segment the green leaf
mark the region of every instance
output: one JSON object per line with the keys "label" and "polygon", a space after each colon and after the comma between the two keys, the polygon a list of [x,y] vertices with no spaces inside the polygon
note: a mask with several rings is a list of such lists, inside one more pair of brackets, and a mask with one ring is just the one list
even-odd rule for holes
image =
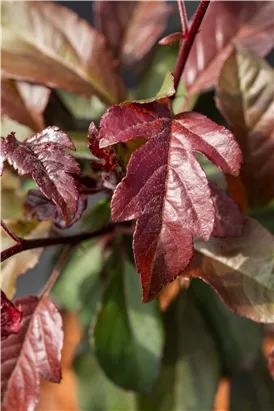
{"label": "green leaf", "polygon": [[166,324],[167,336],[160,378],[151,395],[147,396],[140,396],[138,399],[139,411],[154,411],[181,410],[186,411],[211,410],[221,372],[219,358],[216,345],[202,316],[192,300],[186,294],[186,292],[181,292],[169,308],[166,314],[165,322]]}
{"label": "green leaf", "polygon": [[[155,96],[149,98],[138,100],[133,100],[133,102],[142,103],[147,103],[155,101],[155,100],[159,102],[163,99],[170,97],[174,95],[176,91],[174,87],[174,78],[171,72],[169,71],[168,71],[165,76],[164,80],[160,88],[155,95]],[[132,102],[131,100],[130,103]]]}
{"label": "green leaf", "polygon": [[260,324],[255,323],[250,320],[240,317],[229,310],[218,297],[216,293],[205,283],[197,279],[193,279],[188,293],[192,295],[197,305],[214,335],[215,340],[219,350],[222,354],[222,359],[225,366],[225,374],[231,374],[240,370],[238,369],[252,369],[261,352],[262,340],[264,333],[264,327]]}
{"label": "green leaf", "polygon": [[[95,121],[99,119],[105,111],[106,107],[96,96],[88,97],[81,96],[62,90],[57,90],[56,92],[69,110],[73,115],[76,119],[83,119],[91,121]],[[87,132],[86,134],[86,140],[87,138]]]}
{"label": "green leaf", "polygon": [[142,293],[139,278],[133,265],[128,262],[123,263],[120,256],[116,255],[113,264],[113,277],[107,289],[99,312],[94,330],[94,339],[95,353],[99,363],[107,376],[116,384],[126,389],[141,392],[149,392],[158,376],[163,345],[163,332],[161,320],[156,301],[146,304],[141,303]]}
{"label": "green leaf", "polygon": [[273,381],[267,368],[266,362],[264,358],[260,358],[251,372],[242,371],[232,376],[231,382],[230,401],[230,411],[269,411],[274,409],[274,396]]}
{"label": "green leaf", "polygon": [[111,217],[110,204],[110,200],[108,199],[99,200],[96,204],[86,211],[81,220],[81,227],[86,230],[96,230],[98,229],[109,222]]}
{"label": "green leaf", "polygon": [[158,47],[149,66],[149,69],[147,70],[138,86],[131,94],[130,99],[135,100],[142,100],[156,95],[160,89],[167,72],[172,71],[175,65],[178,51],[178,46],[177,45],[166,48],[162,47]]}
{"label": "green leaf", "polygon": [[84,353],[75,359],[74,364],[77,380],[79,404],[81,410],[86,411],[135,411],[135,399],[133,394],[121,389],[112,383],[104,374],[96,362],[95,356],[91,353]]}
{"label": "green leaf", "polygon": [[[100,294],[98,291],[99,287],[99,275],[102,269],[103,263],[103,244],[96,242],[93,240],[88,240],[80,245],[72,252],[68,261],[65,265],[62,271],[59,279],[53,288],[53,292],[57,297],[61,305],[62,305],[67,309],[73,311],[78,311],[82,309],[84,304],[81,291],[83,284],[90,290],[90,299],[95,298],[95,306]],[[92,318],[92,312],[89,317]]]}

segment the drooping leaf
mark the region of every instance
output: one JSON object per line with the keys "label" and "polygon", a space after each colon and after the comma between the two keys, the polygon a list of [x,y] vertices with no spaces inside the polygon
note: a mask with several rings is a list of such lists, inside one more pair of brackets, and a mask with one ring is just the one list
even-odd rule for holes
{"label": "drooping leaf", "polygon": [[274,198],[274,167],[273,163],[274,145],[274,70],[262,59],[239,47],[235,47],[229,57],[223,65],[217,87],[217,103],[219,108],[231,127],[242,149],[244,161],[241,171],[241,178],[245,185],[251,205],[264,205],[269,201]]}
{"label": "drooping leaf", "polygon": [[192,234],[196,235],[207,241],[213,232],[215,219],[215,209],[210,188],[205,174],[193,152],[201,152],[226,173],[238,175],[241,159],[241,153],[232,133],[216,124],[204,116],[193,112],[185,112],[172,118],[171,114],[166,106],[154,102],[149,104],[126,104],[112,107],[102,118],[99,138],[101,147],[136,139],[150,139],[147,143],[134,152],[129,162],[126,176],[117,187],[112,198],[112,217],[114,221],[126,221],[139,217],[136,227],[133,244],[136,266],[142,280],[144,302],[153,298],[165,284],[174,280],[188,265],[193,255]]}
{"label": "drooping leaf", "polygon": [[31,221],[35,216],[38,221],[43,221],[53,219],[53,223],[59,228],[68,228],[80,219],[87,206],[87,195],[80,195],[78,203],[78,207],[75,215],[68,225],[66,225],[62,215],[59,208],[50,200],[46,197],[43,194],[40,190],[29,190],[29,191],[24,202],[24,215],[27,221]]}
{"label": "drooping leaf", "polygon": [[65,152],[65,149],[74,150],[74,146],[69,137],[57,127],[53,126],[47,128],[40,133],[28,138],[22,143],[17,140],[13,132],[9,134],[6,138],[1,138],[1,156],[2,164],[6,159],[12,167],[18,170],[19,175],[31,174],[34,180],[45,196],[54,202],[60,209],[67,225],[74,219],[77,210],[79,194],[74,175],[79,174],[80,170],[79,165],[71,155]]}
{"label": "drooping leaf", "polygon": [[7,338],[12,334],[15,334],[19,332],[22,318],[22,310],[20,304],[18,307],[11,302],[6,296],[4,292],[1,289],[1,340],[5,340]]}
{"label": "drooping leaf", "polygon": [[121,64],[127,67],[131,67],[143,58],[151,49],[166,26],[168,17],[171,13],[173,8],[163,1],[97,1],[93,3],[94,16],[96,27],[106,38],[109,45],[112,49],[115,56],[119,58]]}
{"label": "drooping leaf", "polygon": [[104,295],[101,308],[98,314],[94,330],[94,339],[95,353],[99,363],[107,376],[116,384],[125,389],[144,393],[150,391],[158,375],[159,371],[164,338],[160,315],[155,301],[148,304],[141,304],[141,289],[138,276],[133,265],[128,262],[123,263],[118,255],[112,266],[113,277]]}
{"label": "drooping leaf", "polygon": [[243,231],[240,237],[231,239],[227,238],[211,238],[207,243],[197,239],[194,244],[195,249],[203,256],[198,257],[195,263],[199,268],[195,275],[193,270],[191,275],[201,278],[212,286],[227,306],[236,313],[257,322],[268,323],[274,323],[274,239],[271,233],[254,220],[246,218]]}
{"label": "drooping leaf", "polygon": [[124,87],[115,67],[111,52],[107,49],[105,40],[101,34],[70,10],[60,5],[48,2],[29,2],[6,2],[2,4],[2,43],[1,62],[3,75],[10,78],[35,82],[51,87],[59,88],[90,97],[94,94],[108,104],[114,104],[124,99],[125,95]]}
{"label": "drooping leaf", "polygon": [[[16,289],[16,280],[18,276],[23,274],[36,266],[43,251],[42,247],[36,249],[28,250],[13,256],[1,263],[1,289],[4,291],[8,298],[12,298],[14,296]],[[50,229],[50,222],[37,223],[37,220],[27,224],[24,220],[6,220],[5,222],[14,233],[26,239],[40,238],[44,238],[48,236]],[[1,251],[15,244],[8,235],[1,229]]]}
{"label": "drooping leaf", "polygon": [[167,336],[162,364],[161,375],[156,385],[150,395],[139,397],[138,401],[139,411],[156,411],[179,410],[187,411],[196,410],[211,410],[213,405],[214,398],[221,372],[220,361],[216,345],[202,316],[192,300],[183,291],[168,309],[165,320]]}
{"label": "drooping leaf", "polygon": [[216,83],[223,63],[231,52],[234,40],[235,41],[262,57],[268,54],[273,47],[274,40],[273,33],[274,28],[273,11],[273,4],[269,1],[253,1],[249,3],[245,1],[214,1],[210,5],[202,22],[198,35],[197,35],[187,61],[183,76],[183,80],[190,94],[198,91],[207,89]]}
{"label": "drooping leaf", "polygon": [[34,410],[39,398],[40,380],[42,378],[54,382],[60,382],[61,378],[61,370],[60,365],[62,344],[63,343],[62,320],[57,308],[49,298],[45,296],[40,300],[36,297],[29,296],[15,300],[16,305],[21,305],[23,313],[23,317],[19,333],[12,335],[7,339],[1,342],[1,384],[2,406],[3,411],[26,409],[30,411]]}
{"label": "drooping leaf", "polygon": [[74,362],[75,366],[75,371],[77,376],[79,405],[81,410],[112,411],[136,411],[134,393],[126,391],[114,384],[106,377],[98,364],[94,355],[90,350],[88,353],[84,353],[77,356]]}
{"label": "drooping leaf", "polygon": [[48,102],[51,91],[50,89],[42,86],[6,79],[2,79],[1,84],[1,113],[35,131],[41,131],[45,126],[43,116],[44,110]]}

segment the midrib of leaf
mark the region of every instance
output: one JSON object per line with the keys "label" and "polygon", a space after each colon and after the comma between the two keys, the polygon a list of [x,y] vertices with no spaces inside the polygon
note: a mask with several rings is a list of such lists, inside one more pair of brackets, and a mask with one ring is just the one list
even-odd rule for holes
{"label": "midrib of leaf", "polygon": [[[16,26],[12,25],[12,29],[14,29],[13,33],[16,37],[27,45],[37,50],[41,55],[45,55],[50,58],[53,62],[57,61],[60,65],[65,67],[70,70],[71,73],[79,75],[79,77],[93,88],[93,89],[98,91],[101,96],[104,96],[106,100],[111,105],[115,104],[115,100],[112,99],[110,94],[106,93],[105,89],[101,87],[99,83],[92,79],[87,72],[79,69],[82,64],[77,52],[69,41],[64,34],[60,33],[63,38],[65,43],[69,44],[74,54],[77,58],[79,62],[78,67],[70,63],[66,60],[62,60],[57,54],[53,53],[49,47],[43,42],[43,51],[39,46],[34,43],[32,38],[30,38],[23,33],[16,31]],[[4,29],[9,30],[5,26],[2,30],[2,34]]]}

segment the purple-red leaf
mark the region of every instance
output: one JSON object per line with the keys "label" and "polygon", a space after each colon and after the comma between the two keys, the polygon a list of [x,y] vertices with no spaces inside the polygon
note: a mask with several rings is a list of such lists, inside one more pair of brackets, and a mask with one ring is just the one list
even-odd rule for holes
{"label": "purple-red leaf", "polygon": [[149,139],[149,141],[134,152],[129,162],[126,176],[117,187],[112,199],[112,217],[114,221],[123,221],[138,218],[133,244],[137,271],[141,276],[143,288],[143,301],[147,301],[155,296],[165,284],[174,280],[188,265],[193,255],[192,235],[195,235],[205,240],[209,239],[213,232],[215,221],[215,209],[210,187],[206,176],[193,152],[200,152],[226,173],[238,175],[241,161],[241,152],[231,132],[219,126],[201,114],[190,112],[186,112],[172,118],[171,114],[166,106],[154,102],[147,104],[126,104],[113,107],[101,119],[100,142],[101,147],[134,139]]}
{"label": "purple-red leaf", "polygon": [[107,47],[105,38],[85,21],[72,11],[56,3],[39,1],[22,1],[18,2],[3,2],[2,7],[2,15],[5,21],[2,28],[1,59],[2,77],[23,80],[41,84],[53,88],[60,88],[71,92],[89,97],[95,94],[103,101],[108,104],[115,104],[125,99],[125,89],[121,78],[118,72],[116,63],[111,52]]}
{"label": "purple-red leaf", "polygon": [[[264,206],[274,198],[274,168],[273,164],[274,152],[274,71],[272,67],[267,64],[265,60],[258,57],[243,48],[235,47],[233,51],[229,57],[225,62],[222,68],[217,87],[217,106],[229,124],[243,151],[243,165],[241,171],[241,179],[248,195],[249,203],[254,206]],[[274,14],[274,3],[273,8]]]}
{"label": "purple-red leaf", "polygon": [[61,378],[61,369],[60,365],[62,344],[63,344],[62,319],[56,307],[48,297],[44,297],[40,300],[36,297],[29,296],[15,300],[16,305],[21,306],[23,311],[23,317],[18,334],[12,335],[6,340],[1,342],[1,383],[2,411],[21,410],[33,411],[39,399],[40,381],[41,378],[54,382],[60,382]]}
{"label": "purple-red leaf", "polygon": [[89,144],[88,147],[91,153],[96,157],[102,161],[103,162],[93,162],[92,164],[97,167],[99,168],[103,168],[106,172],[109,172],[115,169],[117,165],[117,161],[114,150],[112,148],[110,149],[100,148],[99,145],[99,133],[94,123],[93,122],[89,125],[88,132],[88,140]]}
{"label": "purple-red leaf", "polygon": [[238,238],[220,238],[212,237],[207,243],[196,238],[194,244],[196,254],[191,264],[189,273],[183,274],[201,278],[212,286],[227,306],[236,313],[257,322],[268,323],[274,323],[274,238],[272,234],[255,220],[245,217],[243,232]]}
{"label": "purple-red leaf", "polygon": [[67,226],[61,213],[59,208],[51,201],[46,197],[43,194],[40,190],[29,190],[26,198],[24,204],[24,214],[27,221],[31,221],[32,217],[36,217],[38,221],[48,220],[53,217],[53,223],[59,228],[63,229],[69,227],[79,220],[87,207],[87,196],[83,194],[79,196],[78,207],[76,213],[73,219]]}
{"label": "purple-red leaf", "polygon": [[43,116],[44,110],[48,102],[51,91],[50,89],[42,86],[17,81],[1,79],[1,113],[18,122],[30,128],[31,130],[38,131],[42,130],[45,126]]}
{"label": "purple-red leaf", "polygon": [[22,310],[20,305],[16,306],[6,297],[5,293],[1,289],[1,340],[5,340],[7,338],[12,334],[17,334],[20,329],[21,322],[22,318]]}
{"label": "purple-red leaf", "polygon": [[69,137],[56,126],[52,126],[33,136],[26,139],[22,143],[16,140],[15,133],[11,133],[5,138],[1,138],[1,158],[2,162],[6,160],[13,168],[18,170],[19,175],[31,174],[34,180],[45,196],[56,204],[60,208],[66,224],[70,225],[74,218],[77,210],[79,194],[74,174],[79,174],[80,170],[79,165],[71,155],[65,152],[65,149],[74,150],[74,146]]}
{"label": "purple-red leaf", "polygon": [[235,202],[213,182],[209,182],[212,198],[214,204],[215,210],[215,218],[214,227],[212,235],[218,237],[238,237],[242,233],[244,220],[239,208]]}
{"label": "purple-red leaf", "polygon": [[231,52],[233,45],[233,41],[236,41],[256,54],[262,57],[268,54],[273,47],[274,43],[273,30],[274,32],[273,3],[270,1],[212,1],[207,11],[195,40],[186,64],[183,77],[184,83],[190,94],[198,91],[207,89],[215,84],[218,78],[223,63]]}
{"label": "purple-red leaf", "polygon": [[115,56],[119,58],[122,64],[126,66],[131,66],[135,64],[139,61],[149,52],[161,33],[165,28],[167,23],[167,19],[173,8],[168,5],[163,1],[96,1],[94,4],[94,16],[96,26],[106,38],[109,45],[112,49]]}

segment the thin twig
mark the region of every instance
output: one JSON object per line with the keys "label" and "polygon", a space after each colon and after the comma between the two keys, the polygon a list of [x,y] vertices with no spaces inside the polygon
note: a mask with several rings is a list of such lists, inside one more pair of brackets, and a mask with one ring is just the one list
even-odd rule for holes
{"label": "thin twig", "polygon": [[45,247],[60,245],[64,244],[73,245],[88,239],[97,237],[115,230],[115,224],[109,224],[95,231],[91,232],[84,232],[77,234],[60,237],[39,238],[35,239],[25,239],[18,243],[6,249],[1,252],[1,260],[2,262],[11,257],[19,253],[27,250]]}
{"label": "thin twig", "polygon": [[179,0],[177,1],[180,15],[182,28],[183,37],[187,37],[189,31],[187,14],[186,12],[185,3],[183,0]]}
{"label": "thin twig", "polygon": [[53,285],[54,285],[60,274],[64,265],[68,258],[72,248],[71,244],[65,248],[65,249],[53,271],[43,289],[40,295],[40,299],[41,298],[47,295],[48,295]]}
{"label": "thin twig", "polygon": [[20,243],[24,240],[18,236],[14,233],[13,232],[5,223],[1,218],[1,226],[3,229],[11,239],[17,243]]}
{"label": "thin twig", "polygon": [[182,42],[179,52],[177,60],[174,71],[174,87],[176,91],[180,80],[190,52],[192,46],[197,33],[202,22],[203,18],[210,3],[210,1],[201,1],[195,14],[194,18],[187,36],[184,42]]}

